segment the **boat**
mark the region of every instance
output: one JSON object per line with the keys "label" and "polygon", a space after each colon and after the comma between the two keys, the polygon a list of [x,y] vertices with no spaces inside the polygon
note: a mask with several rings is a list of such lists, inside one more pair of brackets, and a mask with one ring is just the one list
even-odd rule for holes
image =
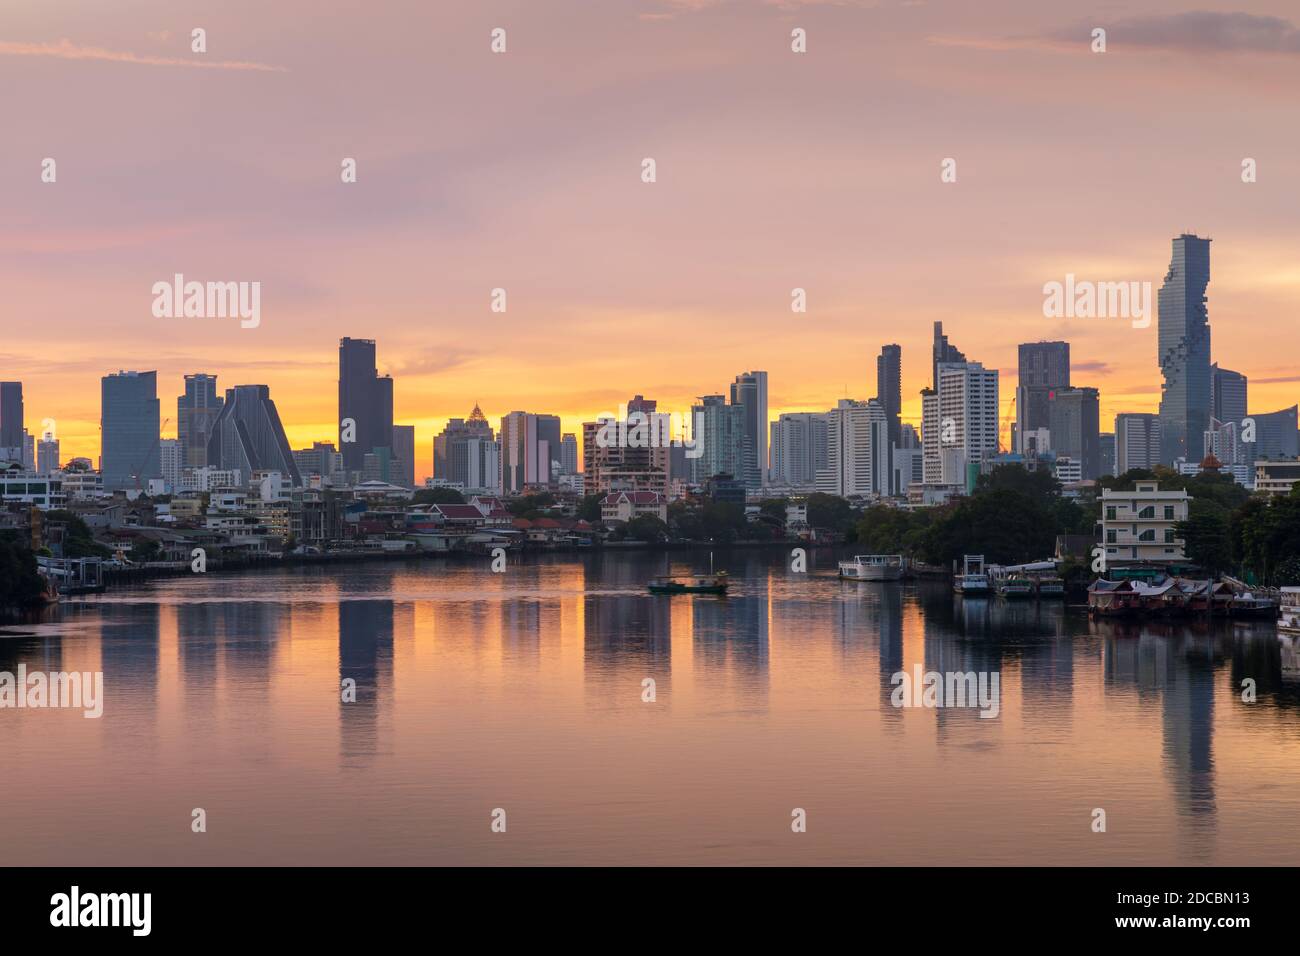
{"label": "boat", "polygon": [[1227,601],[1227,614],[1230,618],[1247,619],[1276,619],[1278,614],[1278,607],[1276,602],[1269,598],[1256,596],[1249,591],[1242,594],[1235,594]]}
{"label": "boat", "polygon": [[892,581],[901,579],[906,568],[902,555],[857,555],[850,561],[841,561],[838,565],[840,578],[861,581]]}
{"label": "boat", "polygon": [[997,586],[997,594],[1004,599],[1028,599],[1034,596],[1034,585],[1028,578],[1020,576],[1011,576],[999,580]]}
{"label": "boat", "polygon": [[1034,581],[1036,593],[1040,599],[1063,599],[1065,595],[1065,583],[1061,578],[1054,575],[1036,577]]}
{"label": "boat", "polygon": [[691,593],[714,594],[725,594],[729,586],[728,573],[724,571],[716,574],[698,576],[684,579],[669,577],[659,577],[652,580],[647,586],[650,592],[656,594],[687,594]]}
{"label": "boat", "polygon": [[963,572],[954,578],[954,591],[964,596],[977,597],[988,595],[991,590],[989,576],[985,573],[983,555],[964,555],[964,561]]}
{"label": "boat", "polygon": [[1278,623],[1278,630],[1293,633],[1300,633],[1300,587],[1281,587],[1280,592],[1280,617]]}
{"label": "boat", "polygon": [[1121,617],[1136,614],[1141,605],[1141,599],[1135,590],[1133,582],[1127,579],[1115,581],[1100,578],[1092,582],[1088,589],[1088,606],[1091,614],[1110,617]]}

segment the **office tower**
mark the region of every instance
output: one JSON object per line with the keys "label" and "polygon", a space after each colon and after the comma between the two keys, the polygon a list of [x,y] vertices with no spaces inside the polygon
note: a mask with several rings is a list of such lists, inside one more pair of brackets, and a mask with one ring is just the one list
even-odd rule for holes
{"label": "office tower", "polygon": [[[486,464],[483,455],[493,453],[486,451],[486,444],[495,444],[493,430],[476,403],[468,419],[452,418],[434,440],[433,477],[450,484],[458,484],[466,488],[475,487],[496,486],[499,479],[495,476],[485,482],[482,472]],[[499,457],[493,456],[493,473],[500,468]]]}
{"label": "office tower", "polygon": [[877,399],[885,412],[889,425],[889,438],[891,445],[899,445],[901,405],[901,345],[889,344],[882,347],[881,353],[877,358]]}
{"label": "office tower", "polygon": [[961,485],[970,488],[972,484],[972,466],[998,454],[998,370],[987,370],[978,362],[966,363],[943,363],[938,367],[939,385],[938,391],[923,390],[923,423],[924,474],[926,484]]}
{"label": "office tower", "polygon": [[557,416],[532,414],[515,410],[502,418],[499,433],[500,450],[499,461],[501,490],[507,494],[519,494],[528,486],[549,484],[552,480],[550,435],[553,430],[558,447],[559,421]]}
{"label": "office tower", "polygon": [[177,398],[177,433],[181,451],[181,463],[183,468],[197,468],[207,466],[207,449],[213,428],[224,401],[217,388],[217,376],[197,373],[184,376],[185,393]]}
{"label": "office tower", "polygon": [[1198,463],[1204,456],[1203,435],[1208,426],[1211,412],[1210,333],[1205,293],[1210,279],[1210,240],[1185,233],[1174,240],[1171,263],[1158,294],[1159,327],[1158,340],[1159,362],[1163,379],[1160,406],[1162,451],[1160,461],[1169,465],[1179,458]]}
{"label": "office tower", "polygon": [[1101,476],[1101,453],[1099,437],[1099,394],[1097,389],[1089,387],[1053,389],[1050,396],[1048,427],[1052,449],[1058,457],[1067,457],[1080,464],[1082,480],[1095,480]]}
{"label": "office tower", "polygon": [[782,413],[771,425],[770,434],[771,461],[770,480],[771,484],[798,488],[811,488],[815,486],[817,473],[828,469],[827,448],[827,413]]}
{"label": "office tower", "polygon": [[159,445],[160,475],[169,493],[179,487],[183,467],[183,449],[179,439],[160,439]]}
{"label": "office tower", "polygon": [[393,457],[389,480],[393,483],[406,488],[415,488],[415,425],[393,425],[391,443]]}
{"label": "office tower", "polygon": [[557,415],[537,414],[537,437],[539,445],[539,456],[544,458],[546,467],[546,483],[553,482],[558,475],[561,450],[561,420]]}
{"label": "office tower", "polygon": [[1066,388],[1070,387],[1070,347],[1068,342],[1058,341],[1023,343],[1018,346],[1018,379],[1020,385]]}
{"label": "office tower", "polygon": [[742,468],[734,477],[743,482],[747,490],[758,490],[769,467],[768,454],[768,380],[766,371],[750,371],[737,375],[730,388],[731,405],[743,407],[744,424],[747,447]]}
{"label": "office tower", "polygon": [[729,475],[739,480],[738,474],[752,459],[751,445],[746,430],[746,408],[742,405],[728,405],[723,395],[701,396],[697,405],[692,406],[692,437],[699,457],[692,459],[692,477],[696,483],[701,484],[718,475]]}
{"label": "office tower", "polygon": [[47,475],[60,469],[60,443],[51,432],[46,432],[42,439],[37,444],[37,470],[39,474]]}
{"label": "office tower", "polygon": [[1216,363],[1211,366],[1211,415],[1222,423],[1236,421],[1239,426],[1247,414],[1248,381],[1246,376],[1238,372],[1223,368]]}
{"label": "office tower", "polygon": [[23,457],[24,411],[22,382],[0,382],[0,462],[21,462]]}
{"label": "office tower", "polygon": [[1020,343],[1018,350],[1018,381],[1016,393],[1016,418],[1012,450],[1022,454],[1030,454],[1027,438],[1038,434],[1041,429],[1049,429],[1049,405],[1052,395],[1056,390],[1070,387],[1070,351],[1068,342],[1054,342]]}
{"label": "office tower", "polygon": [[1293,406],[1271,413],[1248,416],[1255,423],[1255,445],[1245,444],[1245,455],[1252,456],[1257,460],[1287,458],[1296,458],[1298,453],[1297,406]]}
{"label": "office tower", "polygon": [[561,474],[568,475],[578,474],[578,461],[577,442],[575,433],[564,433],[561,438],[560,459],[560,468]]}
{"label": "office tower", "polygon": [[889,495],[891,484],[888,427],[887,417],[880,403],[874,399],[865,402],[843,399],[826,414],[827,466],[816,474],[816,491],[841,497]]}
{"label": "office tower", "polygon": [[1120,413],[1115,420],[1115,475],[1122,475],[1131,470],[1138,469],[1150,470],[1161,461],[1161,422],[1158,415],[1146,413]]}
{"label": "office tower", "polygon": [[[339,447],[344,458],[345,469],[350,472],[363,470],[366,455],[391,446],[393,423],[393,382],[390,376],[378,376],[376,365],[376,346],[374,340],[362,340],[343,337],[339,346]],[[350,419],[355,425],[354,440],[348,442],[344,421]]]}
{"label": "office tower", "polygon": [[103,377],[101,381],[101,453],[100,464],[105,491],[144,489],[148,479],[161,477],[159,454],[160,404],[157,394],[157,372],[120,371]]}
{"label": "office tower", "polygon": [[1210,425],[1205,433],[1203,441],[1207,457],[1212,454],[1218,461],[1220,465],[1228,469],[1247,464],[1245,448],[1240,439],[1242,426],[1239,420],[1222,421],[1211,416]]}
{"label": "office tower", "polygon": [[24,427],[23,434],[23,451],[21,463],[24,470],[31,472],[35,470],[36,466],[36,457],[35,436],[30,433]]}
{"label": "office tower", "polygon": [[293,458],[305,484],[309,478],[316,477],[328,480],[337,475],[342,483],[344,470],[341,455],[332,443],[324,442],[314,442],[310,448],[293,450]]}
{"label": "office tower", "polygon": [[276,407],[266,385],[242,385],[226,389],[223,406],[214,425],[207,453],[209,467],[239,471],[242,483],[250,482],[254,471],[277,471],[295,486],[302,486],[303,480],[288,442]]}
{"label": "office tower", "polygon": [[947,336],[943,334],[941,321],[935,321],[934,326],[934,338],[932,350],[932,388],[938,390],[938,365],[947,363],[962,364],[966,362],[965,354],[949,344]]}
{"label": "office tower", "polygon": [[1116,454],[1116,435],[1112,431],[1099,434],[1100,452],[1100,471],[1103,476],[1115,476]]}

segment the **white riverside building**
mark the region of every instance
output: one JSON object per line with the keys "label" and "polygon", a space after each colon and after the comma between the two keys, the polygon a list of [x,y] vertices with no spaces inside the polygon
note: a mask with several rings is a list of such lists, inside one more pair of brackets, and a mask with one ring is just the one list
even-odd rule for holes
{"label": "white riverside building", "polygon": [[1120,563],[1130,561],[1177,562],[1186,560],[1182,540],[1175,537],[1174,526],[1188,517],[1190,498],[1184,490],[1161,490],[1157,481],[1138,481],[1131,492],[1104,488],[1102,496],[1102,536],[1108,563]]}

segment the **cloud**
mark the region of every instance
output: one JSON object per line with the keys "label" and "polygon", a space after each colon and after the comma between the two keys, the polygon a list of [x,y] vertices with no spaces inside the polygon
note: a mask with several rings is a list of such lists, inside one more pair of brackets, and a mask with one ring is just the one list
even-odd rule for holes
{"label": "cloud", "polygon": [[1101,20],[1059,29],[1043,35],[1014,37],[934,36],[926,38],[932,44],[988,50],[1047,49],[1089,53],[1093,28],[1104,27],[1109,49],[1113,51],[1139,49],[1201,54],[1264,53],[1300,56],[1300,28],[1284,18],[1237,12],[1196,11],[1169,15],[1134,17],[1107,23]]}
{"label": "cloud", "polygon": [[128,51],[115,51],[102,48],[77,45],[65,38],[56,43],[37,43],[0,41],[0,55],[46,57],[71,60],[94,60],[142,65],[191,67],[197,68],[270,72],[288,72],[287,68],[248,61],[214,60],[203,58],[179,58],[136,54]]}

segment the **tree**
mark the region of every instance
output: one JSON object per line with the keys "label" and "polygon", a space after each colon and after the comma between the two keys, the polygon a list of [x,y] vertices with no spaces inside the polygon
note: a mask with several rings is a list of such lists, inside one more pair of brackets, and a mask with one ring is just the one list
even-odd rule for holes
{"label": "tree", "polygon": [[925,559],[932,563],[948,564],[968,553],[983,554],[989,562],[1006,564],[1022,563],[1050,556],[1054,550],[1056,532],[1051,509],[1022,492],[1004,488],[970,496],[945,509],[935,520],[921,540],[921,550]]}
{"label": "tree", "polygon": [[0,537],[0,607],[27,607],[41,603],[45,583],[39,572],[35,555],[21,542],[9,536]]}
{"label": "tree", "polygon": [[667,540],[669,532],[668,525],[655,515],[643,514],[635,517],[628,521],[623,529],[625,537],[650,543],[660,543]]}
{"label": "tree", "polygon": [[159,560],[162,553],[162,549],[158,542],[152,539],[140,537],[135,539],[130,549],[129,556],[132,561],[139,563],[146,563]]}
{"label": "tree", "polygon": [[588,494],[583,497],[577,508],[577,517],[593,524],[602,521],[601,503],[603,496],[598,494]]}
{"label": "tree", "polygon": [[1184,554],[1214,576],[1232,567],[1232,550],[1228,511],[1211,501],[1193,498],[1189,507],[1189,518],[1174,525],[1175,536],[1184,540]]}
{"label": "tree", "polygon": [[98,557],[107,558],[112,554],[108,549],[96,543],[88,526],[79,516],[70,511],[62,510],[48,511],[45,517],[48,524],[64,524],[64,530],[62,546],[63,557],[68,558]]}
{"label": "tree", "polygon": [[813,493],[807,497],[807,519],[810,527],[842,532],[848,531],[853,525],[855,516],[847,500],[837,496],[823,493]]}
{"label": "tree", "polygon": [[465,499],[461,492],[451,488],[441,487],[418,489],[412,500],[415,505],[461,504],[465,503]]}

